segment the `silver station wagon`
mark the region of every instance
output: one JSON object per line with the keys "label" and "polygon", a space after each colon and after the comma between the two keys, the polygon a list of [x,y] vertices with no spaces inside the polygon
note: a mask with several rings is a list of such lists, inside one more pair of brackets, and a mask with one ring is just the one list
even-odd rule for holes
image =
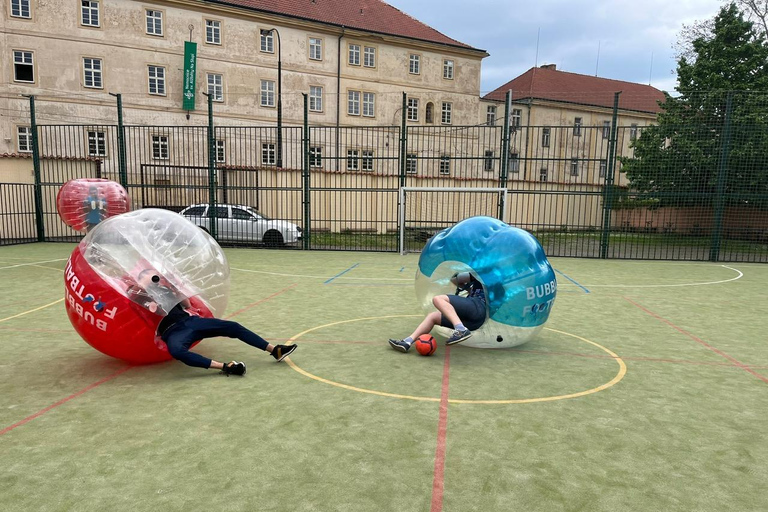
{"label": "silver station wagon", "polygon": [[[279,247],[284,245],[298,244],[302,237],[302,228],[297,225],[287,221],[270,219],[249,206],[222,204],[216,204],[216,233],[218,241],[227,242],[261,243],[269,247]],[[208,214],[209,204],[197,204],[186,207],[180,214],[207,232],[211,232]]]}

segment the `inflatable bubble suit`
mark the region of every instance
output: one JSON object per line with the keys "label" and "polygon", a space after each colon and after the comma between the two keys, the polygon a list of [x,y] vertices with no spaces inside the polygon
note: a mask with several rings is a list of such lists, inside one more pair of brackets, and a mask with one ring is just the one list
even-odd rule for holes
{"label": "inflatable bubble suit", "polygon": [[[485,322],[463,345],[481,348],[503,348],[517,346],[530,340],[542,329],[554,304],[557,286],[554,272],[538,240],[527,232],[490,217],[472,217],[439,232],[428,241],[420,256],[415,284],[416,295],[426,313],[433,311],[432,298],[437,295],[455,293],[456,289],[449,280],[455,273],[468,271],[484,285],[487,303],[487,317]],[[436,326],[437,333],[447,338],[452,330]]]}
{"label": "inflatable bubble suit", "polygon": [[87,232],[107,218],[127,212],[130,208],[129,198],[126,191],[119,183],[105,179],[87,178],[80,178],[68,181],[60,188],[56,198],[57,210],[64,223],[78,231]]}
{"label": "inflatable bubble suit", "polygon": [[71,255],[65,269],[65,298],[67,314],[76,330],[87,343],[103,353],[136,364],[160,362],[171,358],[164,343],[156,335],[156,329],[163,317],[180,301],[188,299],[193,313],[206,317],[221,315],[226,308],[229,290],[229,267],[225,255],[214,239],[180,215],[166,210],[144,209],[105,219],[88,233]]}

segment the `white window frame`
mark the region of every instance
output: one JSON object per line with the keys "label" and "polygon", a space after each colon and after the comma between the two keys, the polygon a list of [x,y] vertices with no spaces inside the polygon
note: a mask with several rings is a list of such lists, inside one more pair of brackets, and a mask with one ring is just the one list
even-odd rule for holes
{"label": "white window frame", "polygon": [[349,43],[348,46],[348,64],[352,66],[361,66],[361,45],[354,43]]}
{"label": "white window frame", "polygon": [[510,117],[510,127],[517,128],[521,126],[522,120],[522,109],[512,109]]}
{"label": "white window frame", "polygon": [[419,120],[418,112],[419,106],[419,98],[407,98],[407,121],[418,122]]}
{"label": "white window frame", "polygon": [[311,168],[322,169],[322,156],[323,150],[322,146],[309,146],[309,164]]}
{"label": "white window frame", "polygon": [[87,130],[86,137],[87,135],[88,153],[88,157],[103,157],[107,156],[107,152],[106,135],[104,131],[92,130]]}
{"label": "white window frame", "polygon": [[520,169],[520,164],[519,153],[514,151],[510,151],[508,158],[507,173],[519,173]]}
{"label": "white window frame", "polygon": [[260,80],[260,106],[265,107],[276,107],[275,98],[275,81],[271,80]]}
{"label": "white window frame", "polygon": [[81,0],[80,19],[80,25],[87,27],[100,27],[100,2],[97,0]]}
{"label": "white window frame", "polygon": [[274,46],[274,31],[270,30],[260,29],[260,52],[274,54],[275,49]]}
{"label": "white window frame", "polygon": [[547,182],[548,180],[548,169],[546,168],[541,168],[539,172],[539,181],[542,182]]}
{"label": "white window frame", "polygon": [[[149,64],[148,67],[148,90],[150,95],[166,96],[167,93],[165,81],[165,67],[163,66]],[[155,87],[155,92],[152,92],[153,82]]]}
{"label": "white window frame", "polygon": [[454,80],[454,74],[455,64],[454,60],[450,59],[443,59],[443,78],[449,80]]}
{"label": "white window frame", "polygon": [[445,124],[448,125],[452,124],[452,103],[448,102],[442,102],[441,111],[441,124]]}
{"label": "white window frame", "polygon": [[17,126],[17,147],[19,153],[32,153],[33,151],[32,131],[30,126]]}
{"label": "white window frame", "polygon": [[163,24],[164,12],[156,9],[145,9],[145,24],[146,34],[159,37],[164,37],[164,29]]}
{"label": "white window frame", "polygon": [[[14,70],[13,69],[14,77],[14,82],[23,83],[35,83],[35,77],[34,52],[29,50],[14,49],[12,50],[13,54]],[[16,67],[17,65],[22,66],[30,66],[32,73],[32,80],[21,80],[17,78]],[[21,56],[21,60],[16,59]],[[27,62],[27,57],[29,58],[29,62]]]}
{"label": "white window frame", "polygon": [[603,123],[602,134],[602,138],[607,140],[610,136],[611,128],[611,121],[604,121]]}
{"label": "white window frame", "polygon": [[270,143],[262,143],[261,154],[261,161],[262,165],[276,165],[276,147],[275,143],[268,142]]}
{"label": "white window frame", "polygon": [[221,46],[222,42],[222,23],[220,20],[210,19],[205,19],[205,30],[206,44],[215,45]]}
{"label": "white window frame", "polygon": [[347,95],[348,97],[348,108],[347,115],[359,116],[361,112],[361,91],[353,90],[349,90]]}
{"label": "white window frame", "polygon": [[575,117],[574,119],[573,134],[575,136],[581,136],[581,130],[583,122],[583,118],[581,117]]}
{"label": "white window frame", "polygon": [[365,46],[363,52],[363,67],[374,68],[376,67],[376,47],[371,47]]}
{"label": "white window frame", "polygon": [[599,162],[599,177],[605,177],[607,173],[607,160],[602,158]]}
{"label": "white window frame", "polygon": [[417,154],[413,153],[406,153],[406,174],[417,174],[418,170],[418,161]]}
{"label": "white window frame", "polygon": [[484,155],[484,171],[489,172],[493,172],[495,165],[494,150],[485,150]]}
{"label": "white window frame", "polygon": [[579,175],[579,160],[574,158],[573,157],[570,161],[570,176],[574,177],[578,177]]}
{"label": "white window frame", "polygon": [[314,112],[323,112],[323,86],[310,86],[310,90],[308,98],[309,107],[309,111]]}
{"label": "white window frame", "polygon": [[493,105],[488,105],[486,111],[486,123],[489,127],[495,125],[496,118],[497,114],[497,106]]}
{"label": "white window frame", "polygon": [[219,102],[224,102],[223,89],[223,75],[218,73],[206,73],[207,93],[212,97],[212,101]]}
{"label": "white window frame", "polygon": [[451,159],[450,155],[440,155],[439,162],[439,175],[450,175],[451,167]]}
{"label": "white window frame", "polygon": [[420,54],[409,54],[409,74],[420,75]]}
{"label": "white window frame", "polygon": [[152,160],[169,160],[170,156],[169,145],[169,137],[166,135],[154,134],[151,136],[152,148]]}
{"label": "white window frame", "polygon": [[347,171],[358,171],[360,168],[360,151],[357,149],[347,149]]}
{"label": "white window frame", "polygon": [[630,126],[629,134],[630,136],[630,141],[633,141],[637,139],[638,133],[638,124],[634,123],[633,122]]}
{"label": "white window frame", "polygon": [[541,147],[546,147],[546,148],[550,147],[551,139],[551,128],[549,127],[543,127],[542,129],[541,142]]}
{"label": "white window frame", "polygon": [[225,140],[221,139],[217,139],[214,141],[215,163],[226,163],[226,145]]}
{"label": "white window frame", "polygon": [[310,60],[323,61],[323,51],[322,47],[323,39],[316,37],[309,37],[309,42],[308,47]]}
{"label": "white window frame", "polygon": [[374,170],[374,164],[375,154],[373,150],[362,150],[360,159],[361,161],[361,165],[360,167],[362,171],[371,172]]}
{"label": "white window frame", "polygon": [[362,92],[362,117],[375,117],[375,93],[371,92]]}
{"label": "white window frame", "polygon": [[[25,19],[31,19],[31,0],[11,0],[9,13],[11,17]],[[26,17],[24,14],[24,7],[26,7]],[[14,10],[18,12],[14,15]]]}
{"label": "white window frame", "polygon": [[87,57],[83,57],[83,86],[87,88],[99,89],[103,89],[103,61],[101,58]]}

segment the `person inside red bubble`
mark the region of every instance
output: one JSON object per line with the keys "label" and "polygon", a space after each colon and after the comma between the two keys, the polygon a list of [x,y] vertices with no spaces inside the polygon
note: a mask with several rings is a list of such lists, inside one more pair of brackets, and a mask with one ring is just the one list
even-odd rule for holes
{"label": "person inside red bubble", "polygon": [[92,184],[89,188],[89,194],[83,202],[83,204],[85,215],[86,233],[87,233],[107,217],[107,200],[105,196],[99,192],[98,187]]}
{"label": "person inside red bubble", "polygon": [[170,356],[192,367],[220,369],[225,375],[243,375],[247,372],[245,362],[232,361],[226,364],[210,359],[189,350],[192,344],[201,339],[221,336],[239,339],[246,343],[269,353],[279,362],[296,350],[297,345],[272,345],[255,333],[236,322],[212,318],[205,318],[195,315],[191,303],[171,283],[161,279],[154,269],[144,269],[137,276],[138,286],[134,285],[128,288],[127,295],[134,302],[152,313],[163,317],[157,328],[157,334],[166,343]]}

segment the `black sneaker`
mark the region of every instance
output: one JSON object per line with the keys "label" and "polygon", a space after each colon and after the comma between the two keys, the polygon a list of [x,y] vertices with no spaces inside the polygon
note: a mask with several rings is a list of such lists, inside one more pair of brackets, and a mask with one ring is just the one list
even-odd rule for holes
{"label": "black sneaker", "polygon": [[459,343],[468,339],[472,336],[472,332],[467,329],[462,330],[455,330],[451,336],[451,337],[446,340],[446,345],[451,345]]}
{"label": "black sneaker", "polygon": [[284,359],[297,349],[297,345],[276,345],[273,350],[271,354],[278,362],[282,361]]}
{"label": "black sneaker", "polygon": [[403,340],[389,339],[389,343],[392,348],[401,352],[406,353],[412,345]]}
{"label": "black sneaker", "polygon": [[232,375],[238,375],[243,376],[246,372],[246,366],[244,362],[233,361],[224,365],[221,371],[227,376]]}

